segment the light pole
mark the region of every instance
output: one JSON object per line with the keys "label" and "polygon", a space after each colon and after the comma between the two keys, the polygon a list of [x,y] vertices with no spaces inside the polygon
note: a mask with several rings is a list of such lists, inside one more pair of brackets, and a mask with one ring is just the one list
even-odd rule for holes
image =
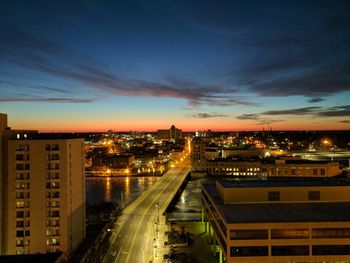
{"label": "light pole", "polygon": [[157,213],[157,224],[159,224],[159,203],[156,203]]}
{"label": "light pole", "polygon": [[157,249],[156,240],[155,238],[153,241],[153,258],[155,262],[157,255],[156,247]]}
{"label": "light pole", "polygon": [[159,203],[156,203],[157,212],[157,216],[156,229],[157,234],[158,236],[158,232],[159,218]]}

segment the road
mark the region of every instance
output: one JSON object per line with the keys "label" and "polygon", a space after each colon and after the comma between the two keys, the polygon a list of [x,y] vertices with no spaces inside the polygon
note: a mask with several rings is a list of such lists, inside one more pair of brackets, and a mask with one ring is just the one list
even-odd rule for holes
{"label": "road", "polygon": [[173,197],[176,193],[190,170],[189,163],[183,163],[180,167],[174,168],[170,170],[164,175],[149,189],[145,192],[124,210],[122,214],[118,219],[113,229],[110,239],[110,246],[107,253],[104,258],[103,262],[109,263],[113,262],[128,263],[139,263],[160,262],[161,255],[156,255],[156,250],[154,247],[154,239],[157,235],[156,226],[157,219],[164,224],[164,218],[162,215],[165,211]]}

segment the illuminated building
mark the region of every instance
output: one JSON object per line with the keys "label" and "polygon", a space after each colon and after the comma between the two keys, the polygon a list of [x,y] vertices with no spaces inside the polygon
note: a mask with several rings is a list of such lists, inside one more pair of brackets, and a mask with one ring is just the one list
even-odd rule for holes
{"label": "illuminated building", "polygon": [[177,128],[173,125],[172,125],[170,129],[166,130],[158,130],[157,133],[157,139],[171,140],[175,140],[182,139],[182,130]]}
{"label": "illuminated building", "polygon": [[194,138],[192,141],[192,152],[191,157],[192,171],[197,172],[204,172],[209,175],[218,176],[248,176],[255,177],[257,176],[268,177],[332,177],[340,174],[339,163],[335,162],[319,161],[313,161],[288,157],[281,157],[277,159],[250,159],[228,158],[207,158],[210,156],[206,150],[204,141],[200,138]]}
{"label": "illuminated building", "polygon": [[85,235],[85,192],[84,169],[84,156],[83,139],[63,139],[53,135],[42,135],[32,131],[18,131],[7,128],[6,115],[0,114],[1,158],[0,157],[1,169],[1,255],[42,253],[60,251],[69,253],[78,247]]}
{"label": "illuminated building", "polygon": [[197,131],[195,132],[195,136],[198,137],[208,138],[212,136],[212,132],[210,129],[206,131]]}
{"label": "illuminated building", "polygon": [[349,196],[350,186],[350,181],[346,179],[329,178],[309,179],[294,178],[293,180],[281,179],[268,180],[228,181],[222,179],[213,184],[203,184],[202,189],[202,203],[204,213],[203,217],[209,233],[209,239],[215,247],[214,252],[219,247],[220,263],[225,259],[227,263],[264,262],[348,262],[350,255],[350,200]]}
{"label": "illuminated building", "polygon": [[135,162],[135,156],[134,156],[130,154],[114,154],[110,155],[104,155],[96,156],[92,157],[92,165],[95,166],[104,166],[108,168],[129,168],[134,166]]}

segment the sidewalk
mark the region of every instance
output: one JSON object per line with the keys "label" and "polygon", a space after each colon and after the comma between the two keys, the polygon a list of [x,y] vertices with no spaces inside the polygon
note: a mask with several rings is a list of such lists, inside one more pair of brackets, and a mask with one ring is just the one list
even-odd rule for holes
{"label": "sidewalk", "polygon": [[[205,232],[204,223],[198,222],[179,222],[176,226],[185,226],[185,231],[190,234],[191,241],[187,247],[174,247],[175,253],[178,254],[187,254],[188,256],[181,261],[177,260],[173,260],[172,262],[181,263],[218,263],[218,253],[216,257],[213,256],[212,247],[208,243],[208,232]],[[165,225],[161,220],[161,224],[159,228],[158,244],[162,244],[156,248],[157,254],[155,262],[160,263],[168,262],[167,259],[163,259],[163,255],[170,254],[170,247],[164,247],[164,241],[167,241],[167,236],[165,236],[165,231],[168,231],[169,225]]]}

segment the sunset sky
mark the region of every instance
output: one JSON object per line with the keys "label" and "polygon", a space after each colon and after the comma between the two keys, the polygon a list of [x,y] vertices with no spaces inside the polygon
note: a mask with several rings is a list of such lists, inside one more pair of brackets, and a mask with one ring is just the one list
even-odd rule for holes
{"label": "sunset sky", "polygon": [[9,124],[12,128],[35,129],[42,131],[104,131],[111,129],[118,131],[140,130],[149,131],[168,128],[173,124],[184,130],[261,130],[269,124],[274,130],[319,129],[350,129],[350,1],[191,1],[187,0],[171,1],[142,0],[138,1],[58,1],[0,0],[0,112],[9,114]]}

